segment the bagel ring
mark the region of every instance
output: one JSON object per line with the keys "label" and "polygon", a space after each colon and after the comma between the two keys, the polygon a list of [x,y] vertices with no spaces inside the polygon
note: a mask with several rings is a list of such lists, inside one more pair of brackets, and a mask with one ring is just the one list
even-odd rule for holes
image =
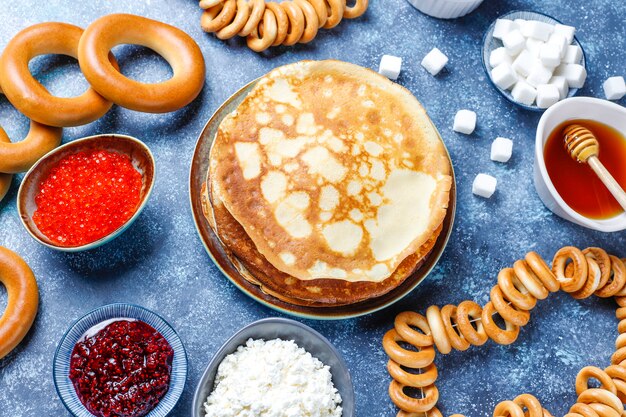
{"label": "bagel ring", "polygon": [[[12,174],[0,173],[0,203],[8,192],[10,188],[13,176]],[[2,143],[10,142],[6,136],[0,135],[0,147]]]}
{"label": "bagel ring", "polygon": [[[188,34],[173,26],[143,17],[127,14],[111,14],[98,19],[88,26],[80,40],[78,48],[79,64],[86,78],[96,91],[120,106],[139,111],[155,113],[163,113],[177,110],[187,105],[198,96],[205,82],[205,67],[203,55],[196,42]],[[136,44],[152,49],[163,57],[172,67],[174,77],[159,83],[143,83],[127,78],[113,66],[107,57],[111,49],[119,44]]]}
{"label": "bagel ring", "polygon": [[[31,120],[30,123],[30,128],[26,138],[18,142],[12,143],[4,130],[0,126],[0,173],[14,174],[28,170],[31,166],[47,153],[59,145],[62,137],[62,128],[46,126]],[[11,175],[0,174],[0,200],[4,197],[11,182]],[[3,184],[6,188],[3,194]]]}
{"label": "bagel ring", "polygon": [[0,319],[0,359],[12,351],[25,337],[33,323],[37,313],[39,300],[38,287],[33,272],[23,259],[11,250],[0,246],[0,281],[6,288],[8,297],[6,309]]}
{"label": "bagel ring", "polygon": [[13,176],[12,174],[8,174],[0,173],[0,202],[1,202],[8,192],[10,188]]}
{"label": "bagel ring", "polygon": [[3,87],[4,93],[12,104],[22,113],[32,120],[45,125],[60,127],[84,125],[100,118],[111,108],[112,104],[90,87],[80,96],[67,98],[54,96],[37,80],[31,75],[28,64],[34,57],[45,54],[61,54],[78,58],[78,46],[83,30],[76,26],[64,23],[51,22],[33,25],[19,32],[7,45],[0,60],[0,80],[5,80]]}

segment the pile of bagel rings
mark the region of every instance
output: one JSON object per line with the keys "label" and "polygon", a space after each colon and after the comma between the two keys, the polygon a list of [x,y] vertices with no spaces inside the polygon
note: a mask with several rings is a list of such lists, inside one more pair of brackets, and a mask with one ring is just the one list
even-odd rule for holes
{"label": "pile of bagel rings", "polygon": [[[179,29],[161,22],[130,14],[112,14],[98,19],[85,29],[66,23],[52,22],[33,25],[19,32],[7,45],[0,58],[0,89],[12,105],[30,120],[30,128],[26,138],[18,142],[11,142],[4,130],[0,127],[0,200],[4,197],[10,185],[13,174],[26,171],[44,155],[59,145],[61,141],[63,127],[84,125],[100,118],[115,104],[133,110],[151,113],[161,113],[175,111],[187,105],[198,96],[205,83],[205,63],[200,48],[191,37]],[[83,74],[90,86],[81,96],[64,98],[54,96],[30,73],[28,64],[34,57],[45,54],[62,54],[76,58]],[[147,47],[159,54],[169,63],[173,71],[173,77],[160,83],[143,83],[124,77],[110,49],[121,44],[134,44]]]}
{"label": "pile of bagel rings", "polygon": [[257,52],[261,52],[272,46],[284,45],[289,46],[299,43],[307,43],[314,39],[320,28],[332,28],[339,24],[343,18],[354,19],[365,13],[368,7],[369,0],[354,0],[353,6],[348,6],[348,0],[291,0],[279,2],[270,0],[200,0],[199,5],[204,11],[201,18],[201,26],[204,31],[216,34],[219,39],[229,39],[238,35],[246,38],[248,47]]}

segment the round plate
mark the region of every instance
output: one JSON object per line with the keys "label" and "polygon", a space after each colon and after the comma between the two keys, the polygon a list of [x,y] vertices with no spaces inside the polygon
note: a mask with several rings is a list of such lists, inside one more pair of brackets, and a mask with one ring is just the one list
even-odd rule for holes
{"label": "round plate", "polygon": [[[500,92],[507,100],[518,106],[527,110],[542,112],[547,109],[541,108],[535,104],[530,106],[515,101],[510,91],[502,89],[494,83],[491,77],[491,72],[489,62],[490,55],[493,50],[503,46],[502,41],[492,37],[495,27],[497,19],[507,19],[512,20],[519,19],[540,21],[554,25],[563,23],[558,20],[543,13],[528,11],[512,11],[499,17],[490,25],[483,38],[482,59],[482,63],[488,79],[494,88]],[[579,64],[586,68],[586,58],[584,49],[575,36],[572,45],[579,45],[582,52],[582,58]],[[566,98],[572,97],[576,95],[579,89],[575,88],[570,88]]]}
{"label": "round plate", "polygon": [[260,287],[251,283],[244,278],[230,260],[219,239],[214,233],[203,214],[201,200],[202,184],[206,181],[209,164],[209,153],[218,127],[223,119],[237,108],[258,81],[254,80],[242,88],[223,103],[208,121],[198,139],[193,156],[190,172],[190,202],[195,224],[202,242],[212,260],[227,278],[243,292],[257,301],[273,309],[287,314],[304,318],[321,319],[342,319],[360,316],[380,310],[398,301],[414,289],[431,271],[441,256],[451,234],[456,208],[456,185],[454,173],[452,168],[452,184],[448,211],[444,220],[442,230],[431,252],[423,264],[399,286],[382,296],[343,306],[325,307],[315,307],[301,306],[287,303],[263,292]]}
{"label": "round plate", "polygon": [[165,417],[171,412],[180,398],[184,389],[187,375],[187,356],[181,340],[175,331],[162,317],[151,311],[137,305],[121,303],[116,303],[103,306],[91,311],[73,323],[61,340],[57,348],[53,362],[53,379],[58,394],[65,406],[71,414],[77,417],[94,417],[81,402],[77,395],[72,382],[69,377],[70,361],[72,352],[75,345],[85,334],[91,328],[106,321],[125,318],[140,320],[155,328],[167,341],[173,349],[174,353],[170,378],[170,385],[168,391],[155,408],[146,415],[146,417]]}

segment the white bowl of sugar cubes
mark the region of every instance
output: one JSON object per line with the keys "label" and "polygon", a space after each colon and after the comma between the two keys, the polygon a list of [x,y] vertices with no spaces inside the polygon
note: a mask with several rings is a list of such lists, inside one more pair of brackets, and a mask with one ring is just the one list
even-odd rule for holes
{"label": "white bowl of sugar cubes", "polygon": [[497,90],[512,102],[528,110],[542,111],[561,100],[575,95],[585,82],[587,75],[584,50],[575,36],[576,28],[566,25],[551,17],[540,13],[527,11],[515,11],[499,17],[489,28],[484,37],[483,54],[483,65],[490,80]]}

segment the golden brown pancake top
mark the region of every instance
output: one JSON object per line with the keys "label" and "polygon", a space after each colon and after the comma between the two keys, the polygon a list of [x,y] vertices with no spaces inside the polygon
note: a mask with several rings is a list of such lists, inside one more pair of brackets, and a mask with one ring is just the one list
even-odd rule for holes
{"label": "golden brown pancake top", "polygon": [[444,146],[421,105],[408,91],[372,71],[340,61],[305,61],[275,69],[261,79],[238,108],[221,123],[211,153],[211,166],[215,191],[228,210],[246,231],[260,253],[277,269],[301,280],[326,279],[379,282],[389,277],[406,257],[414,253],[430,238],[445,216],[451,183],[450,167]]}

